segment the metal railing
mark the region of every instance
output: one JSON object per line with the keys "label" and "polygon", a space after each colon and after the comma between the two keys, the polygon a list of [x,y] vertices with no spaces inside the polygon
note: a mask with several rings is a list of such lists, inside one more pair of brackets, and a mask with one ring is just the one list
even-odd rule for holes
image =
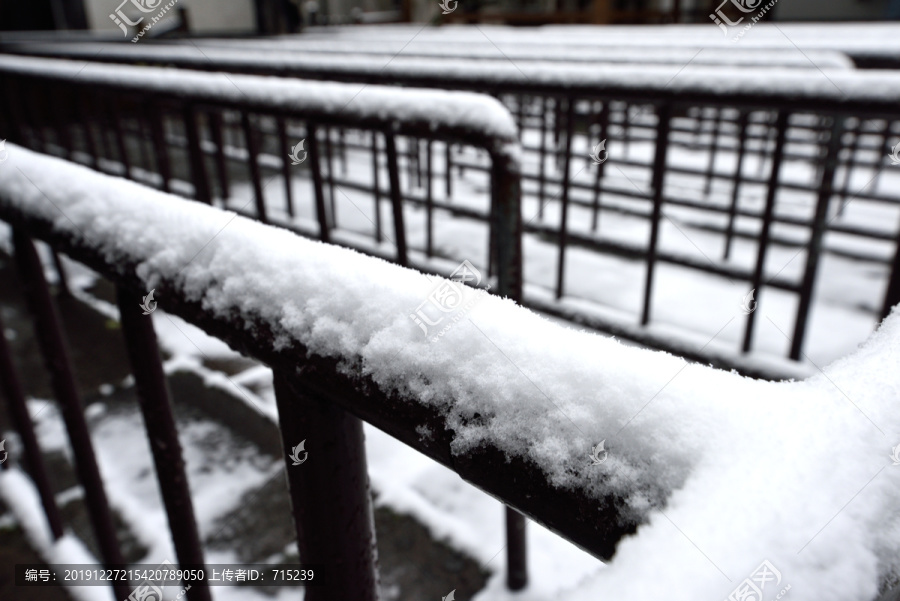
{"label": "metal railing", "polygon": [[[398,146],[408,142],[463,147],[481,153],[491,161],[484,187],[480,192],[486,210],[468,212],[490,225],[484,236],[488,257],[472,261],[487,266],[496,283],[493,292],[515,299],[521,294],[521,272],[518,144],[510,115],[491,98],[468,94],[452,96],[368,88],[363,107],[347,108],[359,94],[359,88],[310,82],[276,82],[254,77],[230,77],[199,73],[169,73],[165,81],[156,80],[160,70],[128,67],[109,73],[74,69],[64,61],[44,61],[31,67],[2,69],[3,137],[38,148],[52,147],[65,156],[85,159],[91,166],[157,185],[163,191],[177,190],[210,204],[216,187],[228,198],[230,162],[240,163],[251,188],[255,211],[236,210],[261,221],[274,221],[265,195],[267,184],[280,177],[286,185],[284,215],[298,217],[298,221],[280,220],[280,225],[313,238],[353,247],[404,265],[420,265],[424,270],[445,274],[447,262],[429,262],[417,244],[407,244],[406,209],[411,201],[401,187],[405,180]],[[28,298],[65,415],[82,482],[96,492],[87,498],[105,565],[122,564],[103,491],[65,354],[65,345],[28,238],[19,229],[14,241],[27,288],[37,290]],[[373,181],[367,189],[376,195],[374,215],[381,216],[384,203],[389,205],[391,226],[373,223],[383,240],[378,247],[354,242],[353,232],[338,226],[335,209],[341,189],[334,181],[332,146],[339,144],[335,133],[366,138]],[[170,436],[170,416],[161,413],[165,398],[152,332],[123,316],[138,389],[151,405],[144,408],[145,420],[156,436]],[[311,550],[301,542],[301,556],[332,554],[329,561],[354,566],[345,589],[332,589],[324,599],[374,599],[372,556],[363,553],[367,525],[361,523],[359,544]],[[514,590],[527,583],[524,517],[507,508],[507,584]],[[359,424],[324,407],[311,426],[350,441],[351,466],[363,464]],[[191,522],[193,516],[175,511],[184,507],[184,477],[161,468],[162,457],[156,459],[171,524]],[[321,513],[335,510],[333,497],[317,509],[298,517],[310,531],[330,523]],[[196,564],[200,550],[187,528],[177,551],[182,564]],[[291,154],[296,163],[306,163],[304,178],[311,188],[309,195],[292,194]],[[426,245],[432,244],[433,214],[441,208],[427,194],[414,203],[426,209]],[[439,98],[448,112],[434,116],[421,107]],[[389,426],[389,415],[371,421],[391,432],[403,431],[401,425]],[[130,306],[134,293],[120,289],[121,306]],[[297,144],[288,144],[294,132],[308,144],[301,153]],[[336,495],[350,495],[354,484],[348,480]],[[15,383],[9,379],[10,403],[16,404]],[[346,505],[343,517],[356,519],[353,507]],[[285,424],[294,409],[280,406]],[[241,149],[231,142],[243,135]],[[356,490],[356,509],[364,506]],[[198,588],[196,599],[209,598]],[[147,132],[151,148],[142,147]],[[213,181],[209,162],[219,176]],[[304,209],[311,219],[299,220]],[[342,540],[332,533],[324,540]]]}
{"label": "metal railing", "polygon": [[[525,153],[523,180],[524,232],[556,245],[558,256],[555,282],[540,285],[550,294],[526,286],[523,302],[527,306],[647,345],[762,377],[797,376],[791,363],[762,367],[742,354],[754,349],[754,315],[748,315],[742,338],[731,347],[706,348],[654,330],[654,284],[656,267],[661,264],[712,276],[727,284],[742,282],[741,295],[770,288],[794,296],[796,305],[788,359],[802,360],[817,275],[822,269],[822,257],[836,257],[877,273],[886,291],[881,303],[867,298],[858,307],[875,321],[900,299],[895,206],[900,198],[891,188],[879,189],[880,172],[888,163],[886,147],[899,134],[895,97],[900,94],[900,75],[881,72],[843,72],[742,70],[742,78],[722,87],[709,84],[723,73],[715,69],[687,69],[674,80],[670,69],[610,66],[542,68],[539,63],[507,64],[505,70],[448,66],[447,61],[420,61],[415,68],[348,64],[338,67],[304,59],[255,60],[207,49],[202,58],[189,61],[192,67],[375,83],[485,91],[501,99],[516,117]],[[619,258],[644,269],[640,307],[626,307],[627,319],[584,309],[585,299],[602,308],[604,300],[568,294],[565,257],[572,246]],[[720,250],[671,249],[660,243],[661,221],[711,240]],[[455,181],[454,168],[469,175],[484,168],[476,160],[456,159],[447,146],[444,159],[447,209]],[[601,224],[612,217],[648,228],[647,243],[635,243],[602,230]],[[793,277],[762,267],[773,252],[783,255],[805,254],[805,268]],[[844,218],[844,207],[851,201],[854,206],[886,213],[875,227]],[[408,162],[417,181],[431,176],[426,157],[409,147]],[[165,49],[139,49],[142,62],[175,62]],[[605,138],[609,160],[593,168],[588,151]],[[782,162],[807,170],[802,177],[783,178]],[[735,260],[735,245],[756,259]],[[787,193],[797,207],[780,200]],[[455,214],[466,213],[465,207],[453,207]],[[339,177],[329,171],[329,185]]]}

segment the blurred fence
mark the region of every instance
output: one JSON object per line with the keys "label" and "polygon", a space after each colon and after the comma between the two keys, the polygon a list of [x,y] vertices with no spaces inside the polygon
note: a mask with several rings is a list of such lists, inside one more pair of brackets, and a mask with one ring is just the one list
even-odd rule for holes
{"label": "blurred fence", "polygon": [[[617,65],[579,66],[535,62],[507,63],[442,60],[349,61],[339,55],[292,58],[268,52],[264,58],[214,48],[173,52],[168,47],[131,49],[95,52],[95,60],[120,60],[125,54],[142,63],[175,64],[209,70],[486,92],[499,98],[516,118],[524,152],[522,174],[524,231],[556,251],[553,277],[533,277],[529,266],[537,262],[526,253],[523,304],[595,329],[751,375],[778,377],[797,375],[789,363],[763,365],[744,354],[760,349],[755,337],[756,313],[749,312],[740,339],[707,347],[697,335],[710,335],[675,313],[655,317],[668,301],[655,287],[660,268],[707,278],[744,295],[752,292],[757,305],[775,290],[781,312],[791,312],[793,321],[786,350],[761,349],[797,362],[803,358],[819,276],[836,281],[848,274],[866,274],[851,307],[875,322],[900,300],[900,248],[897,244],[900,194],[894,186],[881,184],[882,170],[890,165],[890,143],[900,135],[896,97],[900,92],[900,74],[808,69],[741,69],[741,77],[724,82],[721,68],[700,67],[673,74],[672,68]],[[453,215],[481,219],[487,214],[467,197],[484,185],[477,180],[488,168],[479,156],[446,146],[436,156],[431,145],[410,141],[404,146],[409,186],[434,197],[435,156],[440,158],[444,197],[424,201]],[[585,274],[568,275],[573,248],[627,264],[628,303],[581,287]],[[323,159],[342,168],[327,169],[327,187],[361,187],[345,174],[347,154],[372,145],[370,141],[346,138],[336,128],[323,138]],[[218,149],[214,125],[203,137],[207,153]],[[260,124],[271,140],[283,130],[277,122]],[[429,236],[421,248],[430,256],[435,248]],[[681,303],[702,306],[702,299],[683,297]],[[409,202],[422,201],[421,194],[410,194]],[[21,110],[39,111],[40,103]],[[30,134],[35,148],[45,148]]]}

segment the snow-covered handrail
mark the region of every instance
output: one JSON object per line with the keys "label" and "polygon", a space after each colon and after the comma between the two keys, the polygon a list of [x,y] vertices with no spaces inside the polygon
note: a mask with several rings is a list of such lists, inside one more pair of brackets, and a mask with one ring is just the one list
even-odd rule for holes
{"label": "snow-covered handrail", "polygon": [[[178,46],[135,47],[120,45],[94,46],[88,62],[127,60],[175,65],[197,69],[346,81],[474,91],[486,90],[501,93],[537,93],[560,92],[585,95],[626,94],[689,102],[718,101],[743,104],[804,108],[812,103],[823,108],[851,107],[861,113],[895,108],[900,92],[900,73],[889,71],[859,71],[847,69],[814,69],[742,67],[738,76],[715,65],[673,63],[666,65],[596,64],[585,65],[546,61],[479,60],[388,57],[341,54],[300,54],[295,51],[280,53],[260,50]],[[14,68],[27,59],[0,57],[0,69]],[[84,51],[70,48],[65,51],[84,58]]]}
{"label": "snow-covered handrail", "polygon": [[367,58],[376,61],[426,59],[448,63],[453,69],[461,59],[491,60],[495,62],[546,61],[599,64],[608,63],[625,63],[633,65],[672,64],[680,67],[686,64],[750,67],[790,67],[806,69],[849,69],[854,67],[853,61],[842,53],[829,50],[815,50],[802,53],[768,49],[745,50],[740,48],[702,52],[690,48],[600,47],[585,44],[566,46],[536,46],[531,42],[520,41],[504,43],[500,48],[486,40],[458,44],[438,41],[419,42],[367,39],[357,41],[289,39],[271,40],[202,39],[181,44],[149,45],[78,42],[6,43],[2,49],[25,54],[129,62],[148,56],[154,60],[166,59],[185,66],[205,59],[203,53],[222,49],[229,50],[231,55],[249,54],[248,60],[259,59],[262,53],[276,60],[300,60],[299,65],[320,59],[331,65],[328,54],[343,56],[352,61]]}
{"label": "snow-covered handrail", "polygon": [[509,301],[463,289],[464,314],[437,343],[424,339],[409,315],[439,284],[425,275],[344,249],[306,240],[287,232],[10,145],[9,159],[0,165],[0,218],[139,294],[155,288],[159,305],[273,367],[295,386],[335,403],[400,439],[600,557],[611,556],[620,537],[639,529],[619,545],[614,563],[568,594],[568,599],[626,598],[637,601],[665,598],[724,598],[764,560],[776,567],[795,601],[872,599],[898,569],[900,472],[891,466],[890,451],[900,435],[900,370],[900,315],[895,311],[860,350],[806,381],[775,383],[754,380],[559,326]]}
{"label": "snow-covered handrail", "polygon": [[516,144],[517,131],[512,116],[499,102],[487,96],[465,92],[437,92],[433,90],[409,90],[399,93],[392,87],[351,85],[331,82],[286,80],[279,78],[204,72],[167,68],[134,66],[4,55],[0,55],[0,73],[54,80],[67,85],[103,86],[224,105],[302,113],[305,118],[338,121],[345,117],[359,124],[381,125],[401,134],[426,130],[454,138],[478,139],[484,146],[500,151],[508,144]]}

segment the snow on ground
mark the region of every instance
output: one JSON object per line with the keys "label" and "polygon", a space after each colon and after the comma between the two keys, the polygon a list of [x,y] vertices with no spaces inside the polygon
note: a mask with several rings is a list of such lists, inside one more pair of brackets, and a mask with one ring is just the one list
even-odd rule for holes
{"label": "snow on ground", "polygon": [[[164,278],[216,315],[238,309],[271,322],[279,340],[295,339],[317,354],[342,358],[351,372],[358,365],[378,386],[442,410],[455,437],[450,449],[460,454],[489,440],[510,455],[531,459],[555,485],[580,489],[589,497],[622,494],[621,513],[647,516],[647,523],[622,543],[613,564],[559,593],[575,600],[617,595],[638,601],[677,594],[680,598],[724,598],[765,559],[777,567],[794,600],[870,600],[876,593],[879,582],[900,570],[900,512],[895,501],[900,491],[900,473],[891,464],[891,448],[900,436],[900,373],[894,368],[900,345],[900,316],[896,310],[860,350],[806,381],[774,383],[753,380],[556,325],[503,299],[485,295],[437,344],[426,341],[407,315],[433,290],[433,278],[347,250],[303,239],[289,233],[11,146],[10,160],[0,166],[0,211],[26,212],[73,236],[81,236],[118,261],[141,261],[137,272],[150,290]],[[609,458],[599,465],[589,465],[589,450],[604,439]],[[481,293],[466,289],[463,305]],[[44,182],[40,191],[29,182]]]}

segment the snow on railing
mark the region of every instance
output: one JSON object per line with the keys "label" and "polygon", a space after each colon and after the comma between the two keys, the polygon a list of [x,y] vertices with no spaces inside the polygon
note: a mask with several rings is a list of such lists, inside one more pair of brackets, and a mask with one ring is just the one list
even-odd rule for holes
{"label": "snow on railing", "polygon": [[[394,57],[389,59],[364,55],[282,52],[212,47],[201,49],[191,46],[157,46],[93,45],[83,48],[73,45],[51,54],[89,59],[88,63],[103,61],[141,60],[206,70],[227,71],[385,84],[400,83],[404,85],[477,91],[485,88],[502,92],[563,90],[568,94],[604,94],[630,92],[655,95],[660,98],[707,99],[740,97],[756,101],[833,103],[840,106],[877,104],[890,107],[900,95],[900,72],[859,70],[829,69],[826,76],[820,69],[798,69],[790,67],[741,67],[739,76],[723,71],[722,66],[713,64],[675,63],[667,65],[599,64],[569,64],[556,61],[530,61],[447,59]],[[0,56],[0,66],[5,69],[29,70],[32,59]],[[174,82],[174,74],[169,74],[159,80]]]}
{"label": "snow on railing", "polygon": [[[681,66],[688,64],[752,67],[792,67],[806,69],[848,69],[854,67],[853,61],[840,52],[825,50],[792,53],[766,49],[699,52],[693,49],[667,49],[636,47],[617,48],[576,45],[561,47],[537,46],[529,42],[504,43],[501,49],[487,41],[471,41],[464,44],[448,44],[440,42],[408,42],[373,39],[363,43],[337,40],[308,40],[302,37],[272,40],[202,39],[183,44],[176,43],[156,46],[109,43],[7,43],[3,50],[45,56],[65,56],[95,60],[95,56],[107,61],[131,61],[149,55],[156,59],[166,59],[186,65],[203,59],[203,53],[216,49],[226,49],[234,57],[249,52],[248,60],[259,59],[262,52],[277,60],[303,59],[301,65],[321,58],[330,64],[341,55],[352,61],[367,57],[373,61],[381,59],[382,64],[398,59],[403,62],[416,58],[428,58],[452,65],[462,59],[505,61],[562,61],[574,63],[674,64]],[[330,59],[322,54],[338,55]]]}
{"label": "snow on railing", "polygon": [[[900,317],[896,310],[858,351],[806,381],[777,383],[757,381],[557,325],[507,300],[456,287],[465,311],[439,341],[427,340],[408,315],[446,282],[348,250],[308,240],[214,208],[183,200],[10,145],[8,160],[0,165],[0,218],[94,268],[136,295],[155,288],[159,305],[272,366],[285,386],[331,401],[388,432],[598,556],[610,558],[621,536],[638,531],[620,543],[613,564],[572,590],[569,599],[625,598],[642,601],[664,598],[715,599],[759,585],[774,594],[786,587],[795,601],[871,599],[900,572],[899,506],[900,471],[891,464],[891,449],[900,437],[900,374],[895,364],[900,351]],[[752,580],[763,565],[769,578]],[[282,415],[293,406],[282,398]]]}
{"label": "snow on railing", "polygon": [[4,55],[0,55],[0,72],[47,79],[82,85],[112,85],[141,92],[151,91],[173,97],[190,96],[192,100],[222,103],[232,102],[288,111],[300,111],[313,118],[346,115],[361,121],[396,122],[399,129],[427,127],[435,131],[449,130],[484,139],[514,139],[517,134],[516,126],[510,114],[500,103],[488,97],[465,92],[437,92],[433,90],[408,90],[399,95],[394,88],[379,86],[355,86],[338,83],[290,80],[233,74],[194,72],[171,68],[143,67]]}

